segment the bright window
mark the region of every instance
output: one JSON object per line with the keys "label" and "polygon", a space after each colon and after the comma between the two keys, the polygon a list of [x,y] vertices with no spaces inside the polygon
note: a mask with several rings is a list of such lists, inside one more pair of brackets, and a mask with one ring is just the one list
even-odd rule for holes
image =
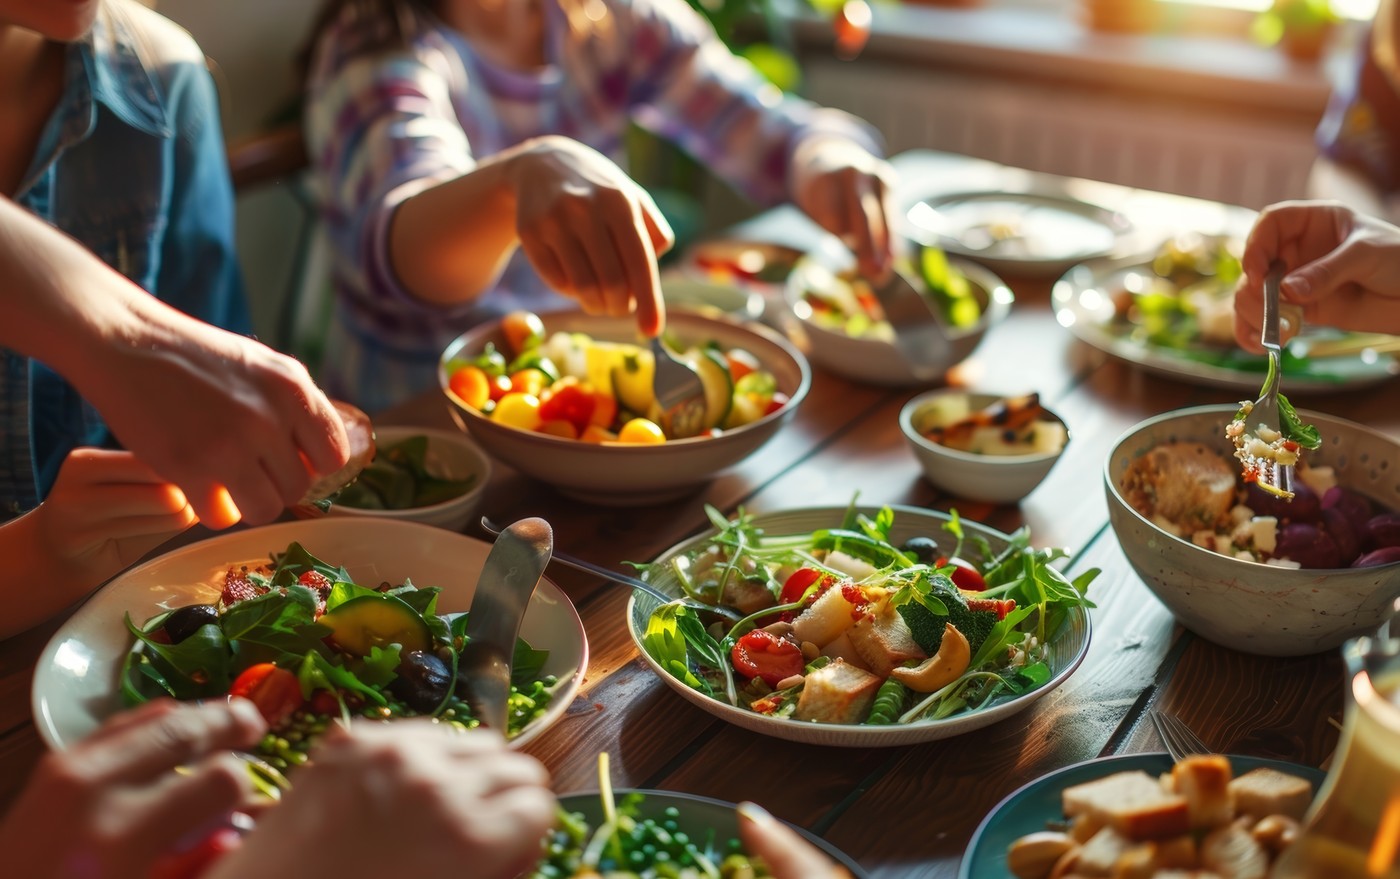
{"label": "bright window", "polygon": [[[1368,20],[1374,16],[1378,5],[1378,0],[1332,0],[1332,5],[1338,14],[1350,18]],[[1165,2],[1188,3],[1196,5],[1230,8],[1254,12],[1263,11],[1270,6],[1271,0],[1165,0]]]}

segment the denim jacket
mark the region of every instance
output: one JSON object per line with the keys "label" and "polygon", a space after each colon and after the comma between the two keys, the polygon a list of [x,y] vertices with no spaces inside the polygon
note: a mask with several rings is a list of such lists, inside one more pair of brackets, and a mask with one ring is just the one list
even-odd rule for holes
{"label": "denim jacket", "polygon": [[[200,50],[188,34],[164,18],[128,0],[107,0],[90,34],[67,48],[64,94],[47,123],[16,197],[18,203],[87,246],[110,266],[167,303],[203,320],[236,332],[247,332],[249,320],[234,250],[232,193],[215,89]],[[96,411],[46,365],[0,348],[0,521],[34,506],[46,495],[67,453],[75,447],[113,445],[113,439]]]}

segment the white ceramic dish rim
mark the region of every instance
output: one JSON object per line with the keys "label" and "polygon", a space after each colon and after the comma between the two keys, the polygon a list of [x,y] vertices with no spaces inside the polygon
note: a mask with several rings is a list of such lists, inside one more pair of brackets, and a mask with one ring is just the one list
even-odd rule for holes
{"label": "white ceramic dish rim", "polygon": [[[102,704],[69,705],[67,712],[99,721],[119,710],[116,675],[129,644],[119,613],[131,602],[118,603],[116,596],[124,590],[139,588],[141,579],[168,566],[192,563],[192,556],[207,570],[255,557],[246,553],[242,558],[214,557],[224,545],[256,542],[268,552],[279,550],[294,540],[310,540],[308,532],[346,532],[341,536],[324,538],[345,540],[363,534],[379,533],[384,546],[403,546],[415,534],[444,554],[467,547],[484,558],[491,545],[475,538],[410,520],[357,517],[324,518],[296,520],[221,534],[174,549],[122,573],[92,595],[52,636],[39,656],[31,689],[31,704],[35,725],[48,747],[62,750],[87,731],[72,729],[73,719],[58,720],[53,707],[61,702],[52,692],[59,684],[51,678],[62,664],[58,659],[66,644],[86,631],[122,631],[120,655],[102,660],[113,663],[112,674],[100,692],[79,694],[86,698],[99,697]],[[589,647],[583,623],[567,594],[548,577],[541,578],[522,623],[522,638],[531,626],[548,622],[542,615],[563,617],[561,628],[577,638],[566,645],[532,640],[532,647],[550,650],[552,660],[566,651],[577,658],[571,670],[564,668],[547,710],[511,740],[511,747],[522,747],[556,723],[564,714],[581,686],[588,667]],[[445,585],[443,595],[468,587]],[[471,596],[463,594],[461,610],[466,610]],[[152,604],[149,616],[166,608]]]}
{"label": "white ceramic dish rim", "polygon": [[[1083,639],[1078,650],[1046,683],[1030,692],[988,708],[948,718],[889,725],[807,723],[781,718],[771,718],[725,703],[693,689],[666,672],[644,648],[635,620],[638,594],[634,591],[626,606],[628,632],[643,660],[660,679],[684,698],[718,718],[749,730],[793,741],[849,747],[893,746],[938,740],[981,728],[1024,710],[1063,684],[1083,662],[1092,640],[1092,619],[1084,608],[1074,609],[1083,626]],[[779,517],[812,517],[811,531],[839,523],[847,507],[816,507],[753,514],[756,526]],[[912,519],[940,526],[951,517],[938,511],[903,505],[888,505],[895,514],[896,528]],[[652,562],[660,562],[712,538],[716,532],[710,528],[663,551]],[[1009,536],[974,521],[962,519],[963,528],[1004,544]],[[861,505],[856,510],[872,515],[881,508]],[[1057,637],[1064,637],[1072,621],[1067,620]]]}
{"label": "white ceramic dish rim", "polygon": [[[1112,470],[1115,453],[1129,437],[1159,424],[1191,416],[1217,414],[1232,416],[1238,408],[1235,404],[1211,404],[1171,411],[1142,421],[1120,434],[1111,446],[1110,454],[1106,457],[1103,470],[1105,484],[1124,512],[1152,528],[1154,532],[1201,553],[1206,553],[1230,563],[1266,570],[1277,576],[1283,573],[1298,571],[1315,574],[1354,572],[1354,567],[1293,569],[1217,553],[1196,545],[1190,541],[1166,531],[1141,514],[1122,496]],[[1306,423],[1319,417],[1346,424],[1354,429],[1377,436],[1383,436],[1369,427],[1324,413],[1298,409],[1299,417]],[[1400,565],[1400,561],[1374,566],[1381,569]]]}
{"label": "white ceramic dish rim", "polygon": [[[1104,206],[1062,193],[1035,191],[968,190],[942,193],[921,198],[905,213],[908,223],[918,230],[920,238],[933,236],[946,251],[971,259],[983,259],[1011,265],[1050,266],[1101,257],[1111,253],[1134,228],[1127,216]],[[996,200],[1021,204],[1028,209],[1039,207],[1050,207],[1097,224],[1111,233],[1114,244],[1108,248],[1091,248],[1055,255],[1027,256],[981,251],[963,246],[957,239],[942,235],[919,224],[912,216],[919,204],[926,204],[931,208],[986,200]]]}
{"label": "white ceramic dish rim", "polygon": [[[468,447],[476,459],[475,474],[478,478],[473,486],[461,494],[432,505],[385,510],[357,507],[349,504],[339,504],[339,509],[350,515],[392,517],[443,512],[460,505],[481,494],[494,474],[490,456],[468,437],[460,432],[433,428],[419,428],[397,425],[387,425],[375,429],[376,443],[380,444],[380,438],[384,437],[383,445],[392,445],[420,435],[428,437],[430,446],[434,441]],[[338,506],[333,502],[332,509]]]}
{"label": "white ceramic dish rim", "polygon": [[906,403],[900,412],[900,424],[906,436],[921,447],[945,456],[956,462],[994,465],[998,463],[1021,465],[1039,463],[1058,458],[1063,454],[1071,439],[1069,428],[1062,418],[1048,408],[1044,409],[1045,414],[1066,429],[1066,439],[1060,449],[1054,452],[1012,455],[989,455],[964,452],[927,439],[914,427],[913,418],[919,409],[934,399],[952,394],[963,393],[970,397],[987,396],[1002,398],[1006,396],[980,392],[940,389],[916,396]]}

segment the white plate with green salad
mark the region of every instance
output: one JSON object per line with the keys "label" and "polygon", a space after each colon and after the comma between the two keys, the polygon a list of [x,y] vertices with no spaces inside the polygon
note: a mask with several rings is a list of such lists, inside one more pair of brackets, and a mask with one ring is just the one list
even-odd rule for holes
{"label": "white plate with green salad", "polygon": [[1011,536],[951,514],[911,507],[851,507],[736,515],[732,521],[708,507],[713,529],[670,548],[642,570],[642,576],[666,594],[735,608],[747,615],[738,624],[636,591],[628,607],[628,628],[646,663],[678,694],[710,713],[746,729],[800,742],[855,747],[903,745],[940,739],[977,729],[1023,710],[1064,682],[1087,653],[1090,631],[1088,587],[1097,569],[1068,578],[1056,565],[1068,556],[1062,549],[1034,549],[1025,529]]}

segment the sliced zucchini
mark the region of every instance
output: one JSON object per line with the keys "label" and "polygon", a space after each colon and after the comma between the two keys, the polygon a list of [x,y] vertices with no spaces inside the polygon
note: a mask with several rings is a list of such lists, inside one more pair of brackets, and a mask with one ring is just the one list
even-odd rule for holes
{"label": "sliced zucchini", "polygon": [[722,426],[728,417],[734,396],[734,385],[728,365],[722,353],[713,348],[692,348],[683,355],[683,360],[696,370],[704,387],[706,399],[706,430]]}
{"label": "sliced zucchini", "polygon": [[330,637],[340,650],[355,655],[368,657],[373,647],[396,643],[401,645],[403,654],[413,651],[431,649],[432,635],[421,615],[411,606],[396,596],[385,594],[359,596],[349,600],[324,614],[317,622],[331,629]]}

